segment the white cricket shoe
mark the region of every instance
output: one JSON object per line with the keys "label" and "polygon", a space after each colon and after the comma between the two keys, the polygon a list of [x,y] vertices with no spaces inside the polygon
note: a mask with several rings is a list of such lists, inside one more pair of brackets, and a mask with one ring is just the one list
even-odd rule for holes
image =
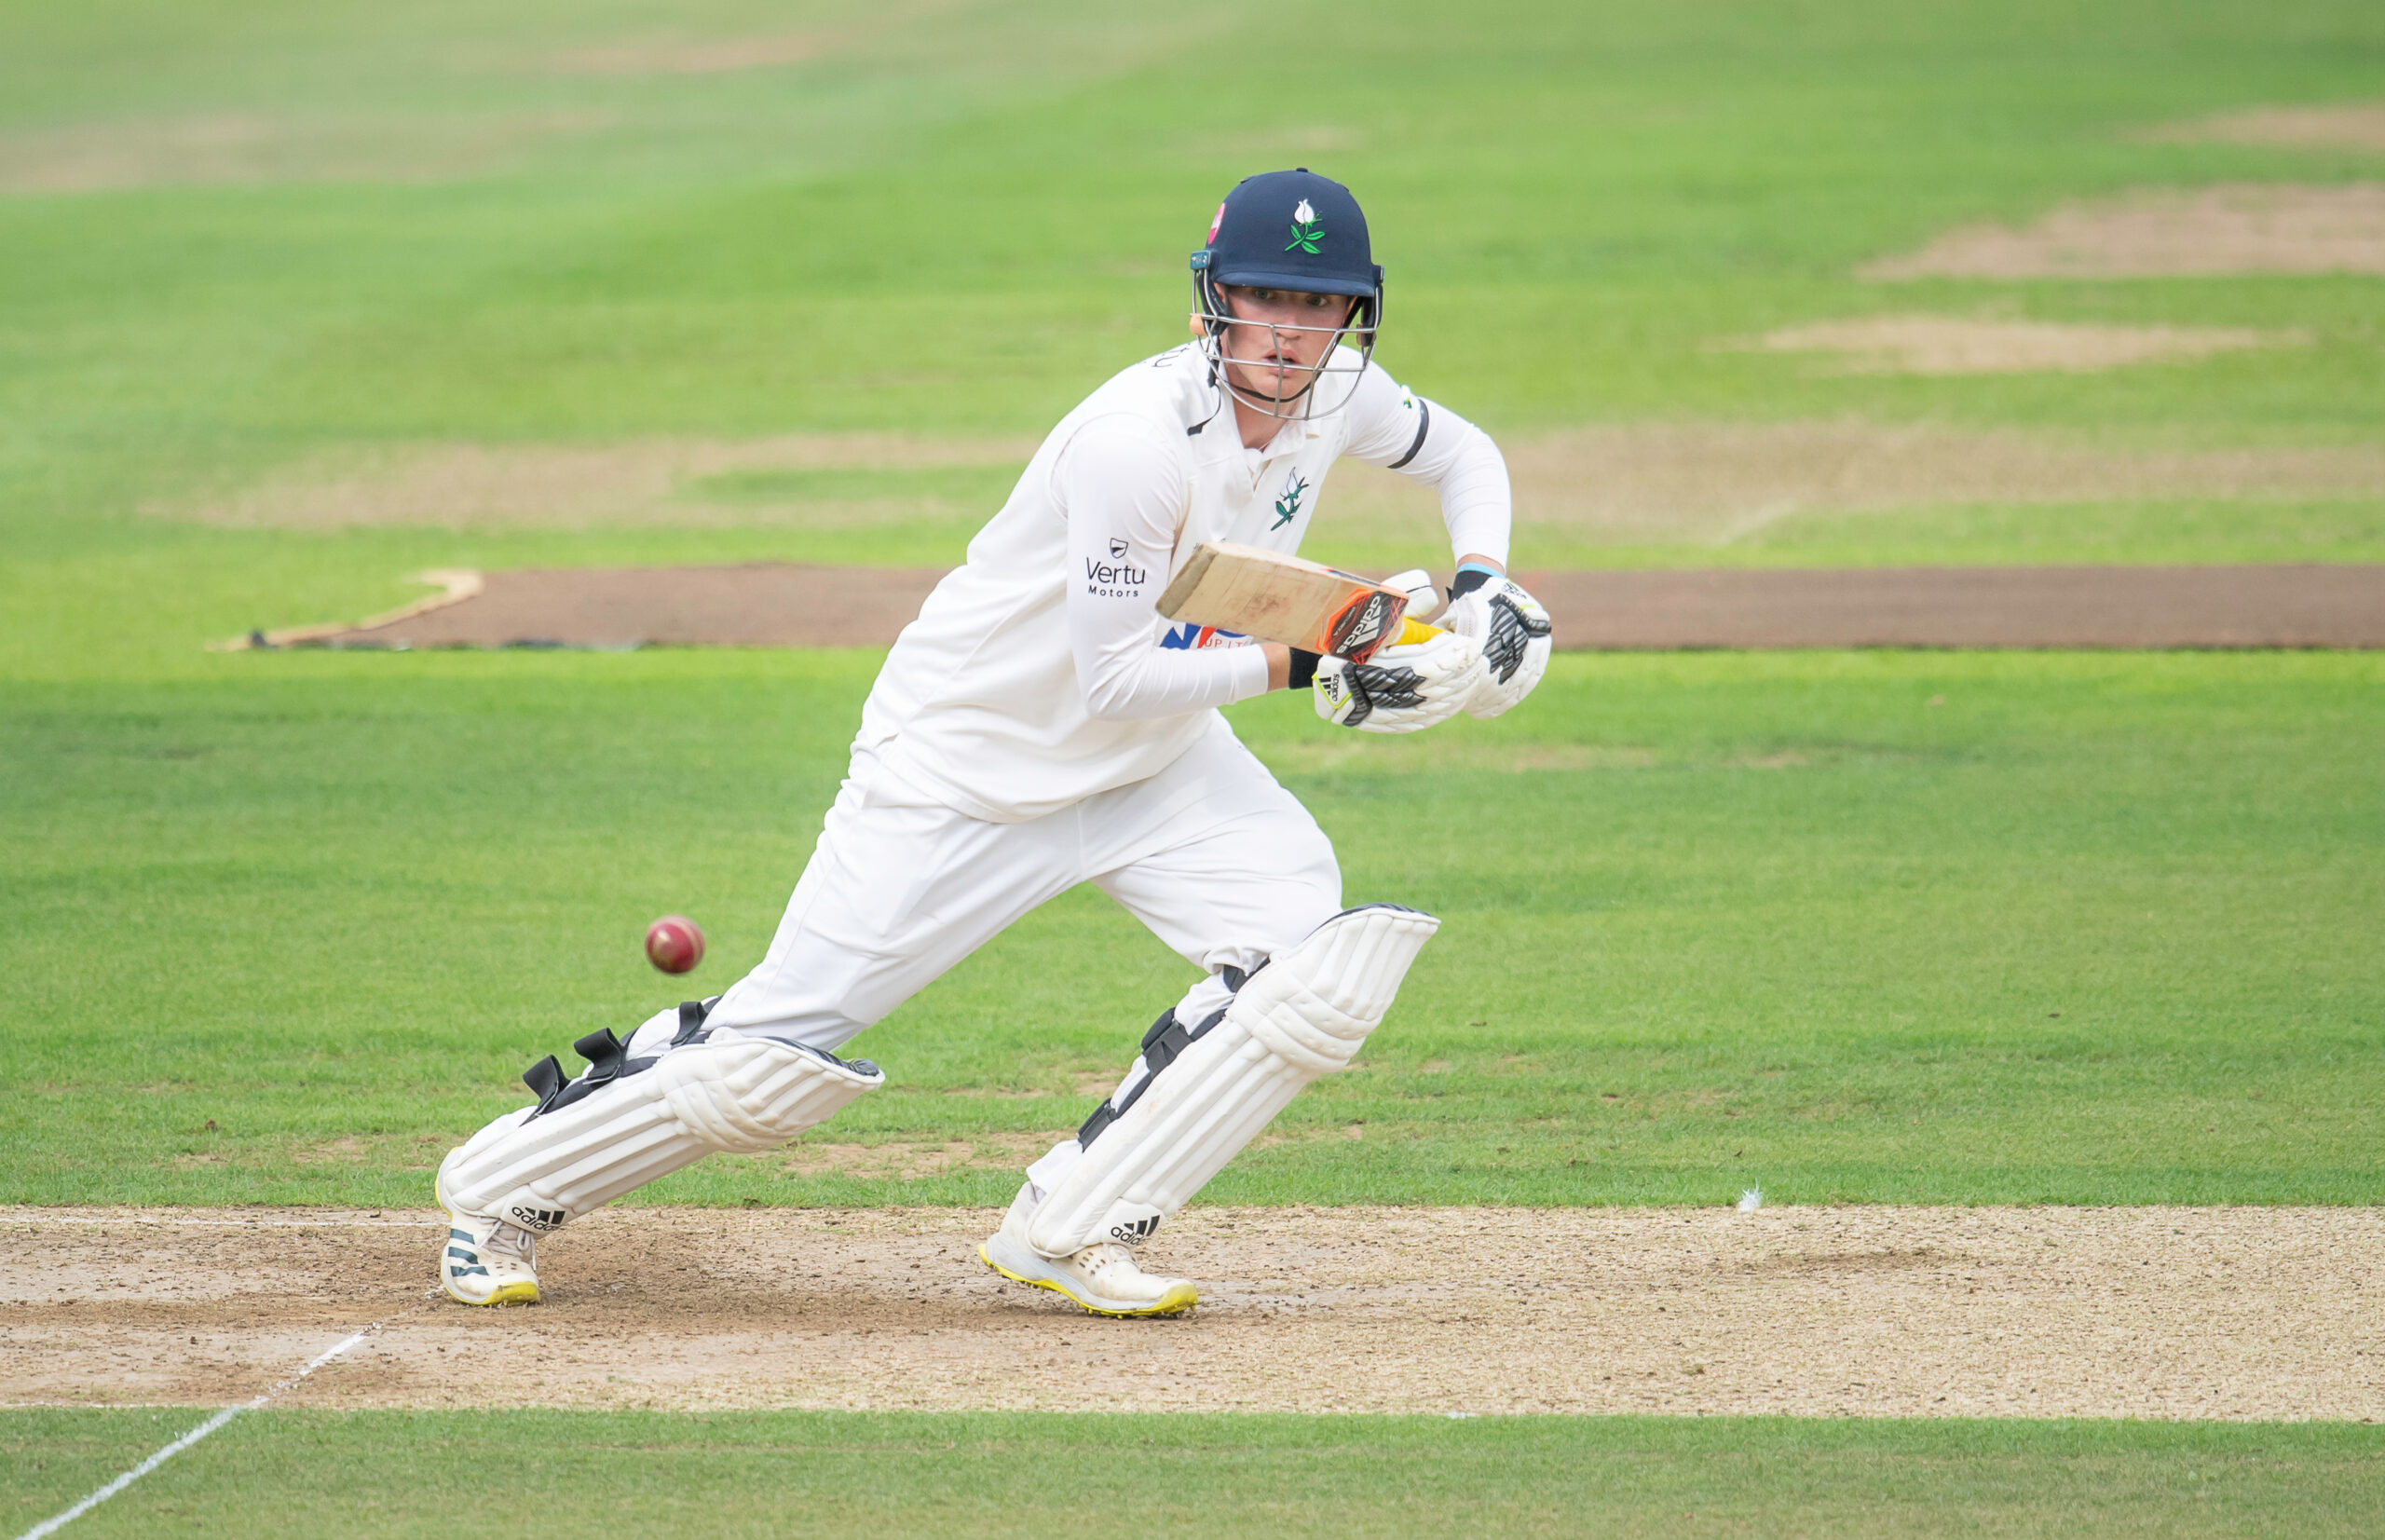
{"label": "white cricket shoe", "polygon": [[1028,1220],[1034,1207],[1030,1188],[1023,1186],[1000,1229],[978,1248],[981,1261],[1007,1279],[1059,1292],[1091,1314],[1115,1317],[1169,1315],[1191,1310],[1198,1301],[1195,1286],[1187,1279],[1150,1274],[1139,1268],[1131,1249],[1116,1242],[1099,1242],[1063,1259],[1047,1258],[1034,1250],[1026,1238]]}
{"label": "white cricket shoe", "polygon": [[506,1220],[462,1213],[448,1204],[443,1179],[434,1185],[437,1198],[450,1223],[438,1269],[440,1286],[449,1298],[465,1305],[486,1306],[538,1303],[539,1292],[535,1268],[535,1235]]}

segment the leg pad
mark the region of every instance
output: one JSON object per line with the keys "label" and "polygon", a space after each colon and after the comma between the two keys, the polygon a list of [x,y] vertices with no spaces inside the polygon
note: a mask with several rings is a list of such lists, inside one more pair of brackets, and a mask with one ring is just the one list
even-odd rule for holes
{"label": "leg pad", "polygon": [[1345,1066],[1389,1008],[1407,970],[1440,922],[1431,916],[1392,906],[1371,906],[1337,915],[1294,947],[1254,971],[1220,1018],[1203,1025],[1167,1063],[1156,1066],[1112,1118],[1089,1121],[1081,1153],[1055,1176],[1027,1228],[1032,1248],[1047,1257],[1066,1257],[1099,1240],[1138,1245],[1178,1210],[1277,1114],[1308,1081]]}
{"label": "leg pad", "polygon": [[876,1068],[765,1038],[724,1031],[663,1054],[650,1067],[538,1116],[534,1108],[499,1119],[450,1157],[440,1176],[441,1200],[454,1210],[507,1220],[542,1233],[715,1151],[756,1153],[785,1142],[885,1081]]}

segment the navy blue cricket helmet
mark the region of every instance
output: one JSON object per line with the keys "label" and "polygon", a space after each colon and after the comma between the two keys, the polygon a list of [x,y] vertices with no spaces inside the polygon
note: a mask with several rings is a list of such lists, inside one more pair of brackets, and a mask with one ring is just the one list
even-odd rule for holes
{"label": "navy blue cricket helmet", "polygon": [[[1347,186],[1303,168],[1249,176],[1234,186],[1219,207],[1205,247],[1192,255],[1195,311],[1215,367],[1218,348],[1233,320],[1220,288],[1252,287],[1350,296],[1356,302],[1335,332],[1358,344],[1363,363],[1370,359],[1383,310],[1383,268],[1372,260],[1367,221]],[[1226,388],[1273,415],[1308,416],[1337,409],[1348,397],[1320,410],[1314,401],[1314,379],[1301,391],[1299,412],[1278,410],[1288,402],[1255,397],[1226,380]],[[1327,365],[1317,373],[1352,373]]]}

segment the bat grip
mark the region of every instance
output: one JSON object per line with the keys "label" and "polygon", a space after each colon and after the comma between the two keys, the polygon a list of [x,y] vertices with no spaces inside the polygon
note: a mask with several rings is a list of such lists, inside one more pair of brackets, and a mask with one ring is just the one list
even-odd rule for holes
{"label": "bat grip", "polygon": [[1401,629],[1391,644],[1399,646],[1418,644],[1442,634],[1442,629],[1411,618],[1403,617]]}

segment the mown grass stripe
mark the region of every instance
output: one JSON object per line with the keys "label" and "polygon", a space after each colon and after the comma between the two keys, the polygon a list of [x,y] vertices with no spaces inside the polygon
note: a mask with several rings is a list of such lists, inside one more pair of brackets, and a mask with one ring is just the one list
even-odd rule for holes
{"label": "mown grass stripe", "polygon": [[317,1370],[341,1356],[381,1329],[378,1322],[339,1342],[312,1359],[293,1374],[248,1402],[225,1407],[68,1508],[26,1531],[20,1540],[39,1540],[111,1499],[174,1456],[217,1432],[242,1412],[259,1409],[311,1375]]}

